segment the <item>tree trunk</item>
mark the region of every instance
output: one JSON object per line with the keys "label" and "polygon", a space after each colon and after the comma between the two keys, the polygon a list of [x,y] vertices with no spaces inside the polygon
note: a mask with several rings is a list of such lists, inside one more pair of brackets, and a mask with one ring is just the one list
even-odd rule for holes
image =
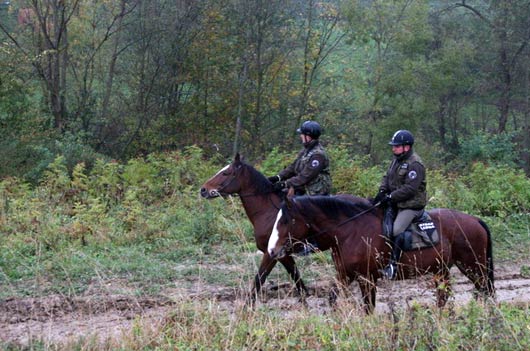
{"label": "tree trunk", "polygon": [[115,69],[118,56],[118,48],[121,41],[122,25],[125,12],[125,7],[126,3],[125,0],[121,0],[121,10],[120,14],[118,18],[117,28],[114,40],[112,54],[111,59],[109,64],[108,75],[105,86],[105,91],[102,104],[101,115],[101,119],[106,119],[108,112],[110,100],[110,96],[112,95],[113,82],[115,73]]}

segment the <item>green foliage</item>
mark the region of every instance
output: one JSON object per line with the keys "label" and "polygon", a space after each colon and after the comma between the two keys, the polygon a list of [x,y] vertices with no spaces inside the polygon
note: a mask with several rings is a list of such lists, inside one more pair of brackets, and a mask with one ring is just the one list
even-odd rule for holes
{"label": "green foliage", "polygon": [[44,189],[48,192],[50,197],[62,197],[66,191],[70,189],[71,184],[71,180],[66,166],[65,158],[62,156],[58,156],[48,167],[46,171],[44,172],[42,184]]}
{"label": "green foliage", "polygon": [[[376,1],[273,2],[264,7],[255,2],[244,8],[236,4],[211,1],[193,2],[186,12],[166,1],[135,3],[111,1],[100,2],[78,1],[63,27],[54,26],[68,44],[68,60],[57,60],[58,74],[48,74],[44,56],[53,61],[58,57],[55,51],[43,53],[29,26],[15,25],[19,8],[37,6],[43,1],[28,3],[14,0],[3,13],[4,32],[0,46],[0,127],[2,131],[0,175],[23,177],[37,184],[45,168],[59,155],[64,155],[69,172],[81,161],[90,169],[97,158],[114,157],[125,163],[132,157],[199,144],[209,156],[216,149],[227,155],[233,146],[236,115],[241,118],[241,131],[237,137],[249,159],[260,160],[267,152],[278,153],[277,165],[263,163],[263,172],[275,171],[287,161],[277,152],[291,145],[294,130],[303,118],[313,118],[323,122],[324,136],[330,144],[347,143],[355,156],[370,154],[371,167],[387,157],[384,141],[398,128],[409,128],[429,144],[442,148],[441,157],[456,160],[450,166],[457,169],[470,160],[513,164],[529,147],[525,127],[528,123],[525,53],[517,50],[527,47],[528,1],[513,1],[484,9],[476,5],[446,7],[441,1]],[[51,24],[73,5],[51,6],[39,20]],[[491,146],[483,133],[500,139]],[[513,148],[503,149],[504,141],[511,141]],[[156,22],[149,18],[157,13]]]}
{"label": "green foliage", "polygon": [[292,152],[280,151],[279,147],[274,147],[266,156],[263,161],[260,162],[259,169],[265,176],[270,176],[278,174],[280,171],[294,161],[296,154]]}
{"label": "green foliage", "polygon": [[53,144],[50,148],[54,154],[64,157],[67,169],[71,172],[77,163],[85,163],[88,168],[91,168],[96,159],[105,157],[104,156],[94,151],[87,143],[83,141],[82,134],[63,133],[60,138],[56,138]]}
{"label": "green foliage", "polygon": [[91,197],[100,199],[106,206],[110,207],[118,204],[123,198],[123,181],[121,175],[123,172],[123,165],[122,165],[115,161],[106,162],[102,159],[97,159],[89,175],[89,196]]}
{"label": "green foliage", "polygon": [[350,194],[363,197],[370,197],[374,196],[378,189],[383,173],[380,167],[367,167],[367,158],[352,157],[346,149],[341,147],[329,148],[329,156],[331,160],[331,171],[333,183],[333,192]]}
{"label": "green foliage", "polygon": [[461,141],[461,150],[458,162],[465,164],[478,161],[487,163],[493,166],[516,167],[517,163],[517,157],[516,146],[512,141],[513,137],[509,134],[503,134],[495,135],[483,133],[478,133]]}
{"label": "green foliage", "polygon": [[463,181],[468,185],[471,196],[470,203],[474,211],[489,216],[494,216],[503,217],[515,213],[526,213],[530,208],[530,180],[524,175],[522,171],[504,166],[487,166],[482,163],[476,163],[472,166],[471,171],[468,175],[463,177]]}

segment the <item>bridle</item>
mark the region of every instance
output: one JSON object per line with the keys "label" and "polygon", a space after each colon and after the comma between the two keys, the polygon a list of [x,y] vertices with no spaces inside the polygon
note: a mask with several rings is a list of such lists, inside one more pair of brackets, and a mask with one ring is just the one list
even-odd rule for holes
{"label": "bridle", "polygon": [[[222,191],[229,186],[238,178],[239,174],[242,170],[243,166],[243,164],[242,164],[236,167],[230,166],[233,168],[236,168],[229,177],[225,180],[223,182],[216,191],[217,194],[224,197],[224,196],[228,196],[234,194],[232,193],[226,193]],[[256,192],[250,192],[244,194],[240,193],[236,193],[240,198],[258,196],[258,195],[262,195],[264,193]],[[271,198],[272,203],[275,208],[279,209],[274,203]],[[269,192],[272,193],[273,191]]]}
{"label": "bridle", "polygon": [[219,195],[223,196],[232,195],[229,193],[224,193],[223,190],[227,187],[232,184],[233,181],[237,179],[239,169],[241,169],[241,166],[239,166],[237,170],[232,172],[232,175],[222,183],[218,189],[216,189],[216,191]]}

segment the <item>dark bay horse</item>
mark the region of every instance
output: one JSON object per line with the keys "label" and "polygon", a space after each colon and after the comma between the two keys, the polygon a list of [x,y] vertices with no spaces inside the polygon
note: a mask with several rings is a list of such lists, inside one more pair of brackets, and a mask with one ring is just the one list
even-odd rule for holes
{"label": "dark bay horse", "polygon": [[308,295],[308,291],[300,276],[293,257],[287,255],[277,260],[271,258],[267,251],[267,245],[282,199],[280,194],[273,192],[272,185],[266,177],[251,166],[241,161],[240,155],[236,154],[233,162],[219,171],[202,185],[200,190],[201,196],[208,199],[235,194],[239,195],[246,213],[253,226],[255,241],[258,249],[263,252],[263,255],[250,297],[250,302],[254,302],[266,279],[278,261],[283,265],[295,283],[298,292],[302,298]]}
{"label": "dark bay horse", "polygon": [[[286,255],[297,242],[306,240],[310,237],[317,242],[319,248],[323,250],[331,248],[339,284],[343,289],[356,280],[359,284],[366,312],[374,311],[376,299],[376,283],[381,276],[378,270],[389,262],[390,249],[382,235],[382,223],[383,211],[373,206],[367,199],[361,198],[345,201],[341,198],[316,196],[310,197],[288,197],[278,214],[268,246],[269,257],[280,259]],[[449,209],[432,209],[429,213],[440,235],[440,242],[432,248],[403,252],[398,269],[398,279],[406,279],[429,273],[434,273],[434,280],[437,285],[437,306],[442,307],[446,304],[450,290],[450,268],[454,265],[472,282],[479,293],[485,296],[494,297],[494,285],[492,247],[490,232],[485,223],[479,218]],[[339,288],[335,285],[330,293],[330,302],[334,304]]]}

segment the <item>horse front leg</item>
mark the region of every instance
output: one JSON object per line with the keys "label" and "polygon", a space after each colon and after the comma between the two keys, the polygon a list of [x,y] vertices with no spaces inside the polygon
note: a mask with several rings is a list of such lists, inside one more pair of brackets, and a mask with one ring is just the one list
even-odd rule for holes
{"label": "horse front leg", "polygon": [[376,304],[376,295],[377,289],[376,282],[372,276],[365,277],[367,276],[359,276],[357,279],[362,296],[364,304],[364,309],[366,314],[371,314],[374,312]]}
{"label": "horse front leg", "polygon": [[301,278],[299,271],[294,260],[292,256],[286,256],[280,260],[281,263],[285,268],[295,283],[296,288],[298,293],[300,297],[300,302],[306,306],[306,298],[309,294],[308,290]]}
{"label": "horse front leg", "polygon": [[338,248],[332,248],[332,256],[335,266],[337,274],[336,279],[331,288],[329,294],[329,303],[332,308],[336,308],[336,303],[339,295],[341,292],[344,296],[348,288],[350,282],[345,270]]}
{"label": "horse front leg", "polygon": [[444,269],[443,271],[439,273],[434,275],[434,281],[436,290],[437,304],[437,308],[443,308],[446,304],[450,295],[452,294],[452,288],[450,278],[450,274],[448,269]]}
{"label": "horse front leg", "polygon": [[273,259],[266,253],[265,253],[260,264],[258,271],[254,279],[254,283],[248,296],[246,304],[249,306],[253,307],[265,281],[272,270],[276,264],[277,261]]}

